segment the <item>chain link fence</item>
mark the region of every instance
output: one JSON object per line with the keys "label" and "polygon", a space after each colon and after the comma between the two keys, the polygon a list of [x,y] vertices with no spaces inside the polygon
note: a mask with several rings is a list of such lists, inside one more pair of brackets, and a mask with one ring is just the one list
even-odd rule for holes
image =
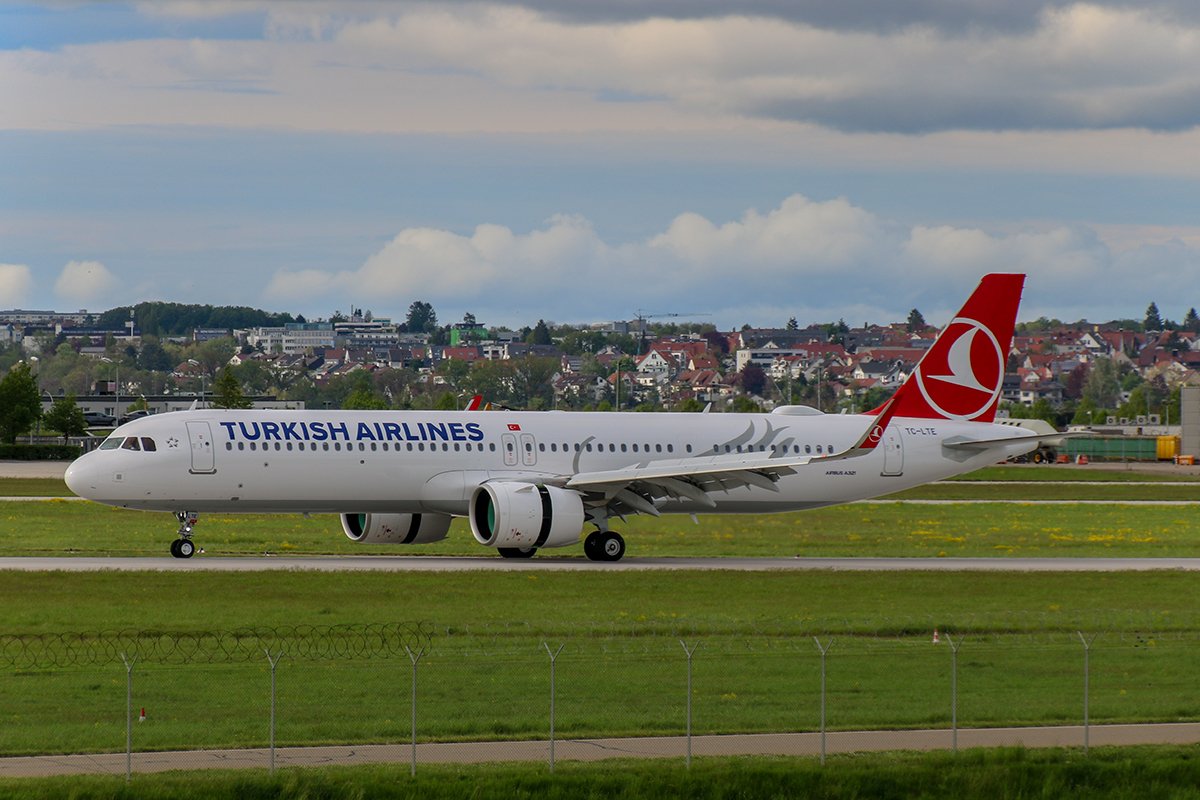
{"label": "chain link fence", "polygon": [[436,630],[429,624],[398,624],[246,629],[226,632],[119,632],[60,635],[0,635],[0,774],[29,774],[46,769],[45,753],[61,768],[65,754],[89,753],[78,772],[247,765],[274,769],[276,763],[397,762],[470,761],[542,760],[553,770],[555,761],[639,754],[678,757],[749,752],[806,754],[824,759],[826,751],[947,748],[979,745],[983,732],[1015,728],[1061,731],[1061,743],[1088,748],[1097,724],[1200,722],[1200,635],[1190,632],[906,632],[887,635],[743,636],[615,635],[548,642],[511,631],[492,636]]}

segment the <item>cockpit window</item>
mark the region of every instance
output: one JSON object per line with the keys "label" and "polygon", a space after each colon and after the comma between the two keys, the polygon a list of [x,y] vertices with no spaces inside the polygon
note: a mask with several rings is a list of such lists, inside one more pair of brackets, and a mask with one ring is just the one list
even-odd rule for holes
{"label": "cockpit window", "polygon": [[122,444],[121,449],[132,450],[137,451],[141,449],[138,437],[131,437],[126,438],[125,442]]}
{"label": "cockpit window", "polygon": [[153,439],[148,437],[141,437],[142,449],[145,451],[149,451],[151,452],[156,451],[156,447],[155,443]]}
{"label": "cockpit window", "polygon": [[102,443],[98,449],[103,450],[111,450],[120,448],[126,437],[110,437]]}

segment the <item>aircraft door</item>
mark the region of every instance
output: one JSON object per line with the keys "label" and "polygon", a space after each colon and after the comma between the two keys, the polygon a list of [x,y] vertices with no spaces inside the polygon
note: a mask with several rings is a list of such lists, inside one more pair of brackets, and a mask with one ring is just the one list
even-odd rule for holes
{"label": "aircraft door", "polygon": [[191,450],[191,473],[215,473],[214,447],[209,422],[193,421],[186,422]]}
{"label": "aircraft door", "polygon": [[887,477],[901,476],[903,472],[903,443],[901,434],[898,428],[894,426],[889,426],[885,433],[883,445],[884,453],[884,464],[881,475]]}
{"label": "aircraft door", "polygon": [[503,458],[505,466],[516,466],[518,462],[517,447],[516,437],[510,433],[506,433],[501,436],[502,441],[501,445],[503,453]]}
{"label": "aircraft door", "polygon": [[535,466],[537,458],[536,443],[535,438],[532,434],[526,433],[522,433],[520,438],[521,440],[521,451],[522,461],[525,466]]}

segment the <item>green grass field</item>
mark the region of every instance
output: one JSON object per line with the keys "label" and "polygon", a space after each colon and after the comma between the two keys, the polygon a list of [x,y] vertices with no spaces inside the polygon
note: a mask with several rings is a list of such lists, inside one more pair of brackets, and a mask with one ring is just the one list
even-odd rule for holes
{"label": "green grass field", "polygon": [[[1200,696],[1194,682],[1200,624],[1193,576],[1182,573],[1118,574],[561,573],[341,574],[295,572],[254,575],[191,573],[7,573],[0,576],[0,596],[12,631],[36,633],[109,630],[202,631],[254,626],[419,620],[431,624],[436,636],[420,667],[420,739],[473,740],[545,737],[549,673],[543,642],[565,645],[558,664],[558,729],[563,737],[680,734],[684,725],[685,661],[679,640],[698,645],[694,665],[694,730],[699,733],[811,730],[817,727],[819,658],[811,636],[830,641],[828,723],[831,728],[904,728],[949,726],[950,650],[930,643],[932,630],[968,637],[960,653],[960,725],[1072,724],[1081,718],[1082,650],[1074,631],[1099,632],[1092,655],[1093,722],[1192,720],[1200,718]],[[279,744],[399,742],[407,740],[411,665],[400,659],[285,660],[279,670]],[[136,670],[134,706],[148,708],[149,721],[134,730],[137,750],[265,745],[268,667],[262,663],[185,666],[143,665]],[[125,671],[120,662],[101,667],[21,670],[0,682],[0,753],[113,751],[123,747]]]}
{"label": "green grass field", "polygon": [[[696,525],[687,516],[635,517],[620,528],[627,540],[629,556],[723,557],[866,556],[1121,556],[1125,557],[1200,556],[1195,507],[1162,505],[978,504],[857,504],[779,515],[702,515]],[[171,514],[124,511],[90,503],[63,501],[0,502],[0,555],[163,556],[178,525]],[[446,541],[413,547],[356,544],[345,537],[334,515],[202,515],[194,539],[208,556],[273,554],[495,555],[475,542],[464,520],[456,520]],[[571,547],[545,554],[583,558],[581,547]]]}
{"label": "green grass field", "polygon": [[[565,645],[558,667],[558,731],[564,736],[679,734],[683,730],[685,661],[679,640],[697,644],[693,697],[696,733],[812,730],[817,726],[819,658],[812,637],[835,641],[828,660],[830,728],[948,727],[950,650],[930,643],[932,629],[967,638],[959,655],[960,725],[1073,724],[1081,719],[1082,649],[1074,631],[1100,634],[1090,657],[1093,722],[1200,720],[1194,667],[1200,648],[1197,577],[1183,572],[1071,574],[967,573],[612,573],[599,566],[581,573],[90,573],[0,573],[5,632],[35,634],[121,630],[202,632],[253,626],[326,625],[407,620],[430,623],[437,635],[420,668],[421,740],[543,738],[549,678],[544,642]],[[1022,555],[1200,556],[1190,505],[857,504],[797,514],[752,517],[636,518],[624,529],[633,555],[715,556]],[[411,667],[406,658],[282,661],[279,673],[279,744],[406,741]],[[135,705],[148,707],[148,722],[135,728],[135,749],[263,746],[269,671],[262,663],[188,666],[139,665],[135,672]],[[27,668],[0,677],[0,754],[111,751],[124,747],[124,666]],[[172,517],[64,501],[0,503],[0,555],[163,555],[176,527]],[[205,515],[196,532],[208,554],[487,554],[459,522],[447,542],[414,549],[360,546],[344,538],[334,517]],[[1011,500],[1042,485],[983,485],[971,489]],[[1170,490],[1115,480],[1114,491]],[[24,496],[50,494],[53,485],[28,483]],[[561,553],[583,559],[577,547]]]}
{"label": "green grass field", "polygon": [[828,800],[919,797],[934,800],[974,797],[1001,800],[1058,797],[1085,797],[1100,800],[1141,800],[1157,798],[1184,800],[1200,797],[1200,765],[1193,748],[1094,749],[1089,756],[1065,750],[1028,751],[1015,749],[944,754],[872,754],[868,756],[833,756],[824,767],[809,759],[756,758],[697,759],[689,770],[676,761],[615,761],[592,764],[563,762],[552,775],[544,765],[486,765],[466,767],[422,765],[413,779],[404,765],[367,767],[283,770],[272,778],[263,772],[240,771],[136,775],[128,786],[121,777],[0,780],[0,794],[13,800],[47,800],[65,797],[109,800],[176,798],[291,800],[338,800],[358,797],[434,800],[441,798],[641,798],[686,797],[695,799],[808,797]]}

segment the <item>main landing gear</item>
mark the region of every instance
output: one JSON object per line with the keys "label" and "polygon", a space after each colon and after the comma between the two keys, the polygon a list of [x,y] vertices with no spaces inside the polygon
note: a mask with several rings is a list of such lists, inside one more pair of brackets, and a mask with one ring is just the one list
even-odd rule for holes
{"label": "main landing gear", "polygon": [[626,547],[623,537],[613,531],[594,531],[586,536],[584,540],[584,553],[589,560],[614,562],[620,560],[625,553]]}
{"label": "main landing gear", "polygon": [[180,525],[178,532],[179,538],[172,542],[170,548],[171,555],[177,558],[189,558],[194,555],[196,548],[191,538],[194,527],[198,519],[198,513],[184,511],[175,513]]}

